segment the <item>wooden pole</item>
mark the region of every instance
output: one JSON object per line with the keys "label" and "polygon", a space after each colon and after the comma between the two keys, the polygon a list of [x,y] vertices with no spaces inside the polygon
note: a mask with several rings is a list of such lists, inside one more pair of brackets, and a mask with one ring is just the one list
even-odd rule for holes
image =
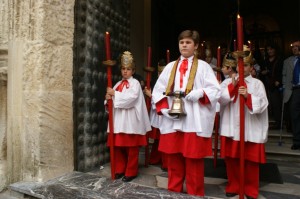
{"label": "wooden pole", "polygon": [[[244,169],[245,165],[244,148],[244,137],[245,123],[244,106],[245,102],[244,98],[241,94],[239,97],[240,103],[240,190],[239,197],[240,199],[244,199]],[[238,51],[242,52],[243,50],[243,44],[244,40],[243,31],[243,19],[238,14],[237,16],[237,35]],[[238,66],[239,72],[238,70],[239,76],[239,85],[244,85],[244,66],[243,57],[239,55],[238,60]]]}
{"label": "wooden pole", "polygon": [[[110,151],[110,155],[111,173],[111,177],[113,181],[115,178],[115,170],[114,155],[115,157],[114,150],[114,132],[113,113],[113,103],[112,99],[110,99],[106,102],[108,103],[109,125],[109,135]],[[111,67],[116,64],[116,62],[111,60],[110,41],[110,34],[107,32],[106,31],[105,40],[106,59],[107,60],[102,63],[107,67],[107,87],[113,88],[112,87],[112,76]]]}

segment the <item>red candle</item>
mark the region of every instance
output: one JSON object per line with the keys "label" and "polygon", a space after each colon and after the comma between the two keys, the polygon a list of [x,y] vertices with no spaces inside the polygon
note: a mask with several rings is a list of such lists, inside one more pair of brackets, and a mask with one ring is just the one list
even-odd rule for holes
{"label": "red candle", "polygon": [[167,50],[166,55],[167,60],[166,60],[168,64],[170,61],[170,52],[171,51]]}
{"label": "red candle", "polygon": [[250,52],[252,51],[252,45],[251,41],[248,41],[248,44]]}
{"label": "red candle", "polygon": [[235,38],[234,40],[234,51],[238,50],[237,49],[237,44]]}
{"label": "red candle", "polygon": [[[245,115],[244,111],[245,107],[244,108],[245,101],[244,97],[241,95],[239,100],[240,102],[240,183],[239,198],[244,198],[244,182],[245,182],[244,178],[245,162],[245,158],[244,154],[245,152],[244,143],[245,119]],[[243,43],[244,39],[243,34],[243,19],[238,14],[237,19],[237,35],[238,51],[243,51]],[[243,57],[239,57],[238,60],[238,65],[239,81],[240,85],[244,85],[244,66]]]}
{"label": "red candle", "polygon": [[106,32],[105,38],[105,42],[106,56],[106,60],[111,60],[111,56],[110,45],[110,36],[109,32]]}
{"label": "red candle", "polygon": [[241,18],[238,14],[237,19],[237,43],[238,43],[237,47],[238,51],[243,51],[243,39],[244,41],[243,34],[243,21],[242,16]]}
{"label": "red candle", "polygon": [[[203,59],[205,59],[205,50],[204,43],[201,43],[200,50],[200,58],[198,54],[198,58]],[[204,40],[204,42],[205,42],[205,41]]]}
{"label": "red candle", "polygon": [[218,46],[217,51],[217,67],[221,67],[221,50],[220,46]]}
{"label": "red candle", "polygon": [[[221,48],[222,47],[218,46],[217,51],[217,68],[220,69],[221,67]],[[221,80],[220,73],[221,72],[217,72],[217,80],[220,81]]]}
{"label": "red candle", "polygon": [[147,64],[148,67],[151,67],[151,47],[148,47],[148,51]]}
{"label": "red candle", "polygon": [[[114,157],[115,159],[114,146],[114,133],[113,114],[113,102],[111,98],[110,100],[108,100],[109,121],[109,127],[110,131],[109,133],[110,147],[110,151],[111,177],[114,181],[115,178],[115,164]],[[106,57],[106,61],[111,60],[110,43],[110,36],[109,32],[106,32],[105,37],[105,45]],[[111,66],[109,65],[107,65],[107,87],[113,88],[112,87],[112,77]]]}

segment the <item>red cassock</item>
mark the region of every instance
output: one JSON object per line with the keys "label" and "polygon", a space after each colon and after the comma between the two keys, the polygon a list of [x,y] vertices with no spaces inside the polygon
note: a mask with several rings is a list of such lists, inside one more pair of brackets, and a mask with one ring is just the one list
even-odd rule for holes
{"label": "red cassock", "polygon": [[[128,177],[132,176],[136,176],[138,173],[138,167],[139,147],[147,145],[146,137],[146,133],[151,130],[151,127],[144,98],[143,93],[141,89],[140,84],[137,80],[132,77],[126,80],[118,82],[114,87],[115,92],[115,96],[113,97],[114,105],[114,144],[115,154],[114,158],[115,162],[115,173],[121,174],[121,173]],[[108,139],[107,145],[110,145],[110,140]]]}
{"label": "red cassock", "polygon": [[[171,119],[163,114],[162,110],[170,109],[173,101],[173,97],[165,96],[164,93],[169,82],[171,72],[175,66],[175,62],[171,62],[166,66],[155,84],[152,95],[156,108],[157,113],[162,116],[162,120],[159,127],[161,132],[158,150],[168,155],[168,190],[182,193],[184,181],[185,181],[188,194],[200,196],[204,196],[204,157],[208,156],[212,156],[212,143],[211,136],[213,128],[216,105],[218,98],[219,88],[219,84],[210,66],[205,62],[201,60],[197,60],[197,68],[191,93],[198,97],[193,98],[194,101],[183,98],[185,108],[187,115],[176,120]],[[188,83],[191,69],[195,64],[195,60],[193,56],[187,59],[179,58],[178,65],[174,79],[173,91],[184,91]],[[182,62],[185,67],[182,67]]]}
{"label": "red cassock", "polygon": [[[245,131],[244,154],[245,159],[244,176],[244,184],[245,194],[254,198],[258,198],[259,184],[259,163],[266,163],[265,148],[264,144],[267,140],[268,122],[268,116],[267,111],[268,101],[266,96],[265,89],[261,81],[248,75],[245,79],[245,83],[244,85],[247,89],[248,94],[245,100]],[[234,193],[238,194],[240,190],[240,151],[239,108],[239,99],[240,95],[238,93],[239,81],[236,87],[233,86],[231,77],[221,82],[221,96],[219,100],[221,107],[220,115],[221,121],[220,120],[221,157],[225,159],[228,181],[226,188],[226,193]]]}

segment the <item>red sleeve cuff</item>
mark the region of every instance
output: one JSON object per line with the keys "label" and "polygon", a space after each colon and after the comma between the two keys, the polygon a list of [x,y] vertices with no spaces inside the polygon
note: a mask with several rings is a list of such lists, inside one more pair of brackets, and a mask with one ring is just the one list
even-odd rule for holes
{"label": "red sleeve cuff", "polygon": [[169,109],[169,107],[167,97],[164,98],[160,100],[160,101],[156,103],[156,110],[158,114],[158,115],[162,115],[161,110],[162,109]]}
{"label": "red sleeve cuff", "polygon": [[230,97],[231,98],[235,96],[235,91],[234,93],[235,88],[231,82],[228,86],[228,89]]}
{"label": "red sleeve cuff", "polygon": [[199,102],[203,104],[209,104],[210,102],[209,98],[208,97],[205,93],[204,91],[204,96],[203,97],[199,99]]}
{"label": "red sleeve cuff", "polygon": [[250,111],[251,109],[252,111],[252,99],[251,94],[248,93],[248,95],[246,101],[246,105]]}

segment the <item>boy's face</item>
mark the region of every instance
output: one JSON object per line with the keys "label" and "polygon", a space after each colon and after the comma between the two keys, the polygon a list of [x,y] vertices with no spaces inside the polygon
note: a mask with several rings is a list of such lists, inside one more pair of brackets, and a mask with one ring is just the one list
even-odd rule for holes
{"label": "boy's face", "polygon": [[121,72],[122,76],[124,79],[128,79],[133,75],[134,71],[132,68],[122,66],[121,68]]}
{"label": "boy's face", "polygon": [[195,54],[193,53],[197,50],[198,46],[199,45],[195,45],[194,41],[190,38],[185,38],[181,40],[179,40],[179,49],[180,53],[183,57],[187,58],[193,55]]}
{"label": "boy's face", "polygon": [[223,65],[221,69],[221,70],[224,75],[224,76],[229,75],[229,74],[231,70],[231,68],[227,66]]}

